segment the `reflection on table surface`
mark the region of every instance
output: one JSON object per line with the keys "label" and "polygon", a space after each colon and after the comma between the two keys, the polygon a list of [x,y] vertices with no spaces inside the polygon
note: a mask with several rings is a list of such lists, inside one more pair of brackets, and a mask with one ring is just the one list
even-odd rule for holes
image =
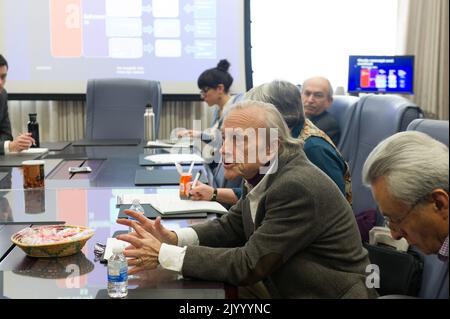
{"label": "reflection on table surface", "polygon": [[[178,196],[178,188],[123,189],[119,188],[89,188],[85,189],[46,189],[36,194],[27,194],[28,190],[19,189],[4,191],[0,227],[0,241],[4,243],[10,241],[11,232],[4,231],[9,227],[23,228],[33,224],[57,222],[63,222],[67,224],[85,226],[95,229],[95,234],[86,244],[81,253],[63,258],[29,258],[19,247],[11,245],[12,249],[0,262],[0,268],[3,278],[2,292],[6,298],[95,298],[99,293],[99,298],[104,297],[107,284],[106,266],[95,259],[94,248],[96,243],[106,244],[107,238],[112,237],[115,232],[127,230],[128,228],[116,223],[118,213],[117,196],[132,193],[140,194],[153,193],[170,193]],[[225,298],[224,283],[212,283],[179,278],[178,274],[161,269],[140,273],[138,278],[130,280],[130,289],[145,289],[140,293],[133,292],[129,297],[144,298]],[[202,219],[192,219],[190,220],[163,220],[163,224],[170,229],[184,227],[206,221]],[[43,212],[28,211],[26,207],[39,208],[46,206]]]}
{"label": "reflection on table surface", "polygon": [[[95,233],[79,254],[61,258],[29,258],[19,247],[11,245],[12,249],[0,262],[0,271],[3,277],[3,286],[1,292],[8,298],[93,298],[106,296],[103,290],[107,288],[106,266],[97,261],[94,252],[96,243],[106,244],[107,239],[118,231],[125,231],[129,229],[116,223],[118,213],[117,196],[133,193],[138,194],[171,193],[178,194],[178,188],[110,188],[46,189],[36,192],[21,189],[3,190],[0,215],[0,242],[9,242],[12,232],[6,232],[8,227],[23,228],[38,224],[61,222],[72,225],[86,226],[94,229]],[[182,279],[175,273],[161,269],[141,273],[138,278],[130,280],[130,289],[145,289],[141,292],[129,294],[131,298],[225,298],[224,284]],[[163,220],[163,224],[170,229],[185,227],[206,221],[202,219],[187,219],[185,220]],[[208,218],[216,218],[212,215]]]}
{"label": "reflection on table surface", "polygon": [[45,223],[57,221],[64,221],[71,224],[87,226],[95,226],[115,223],[119,210],[117,206],[117,197],[126,194],[173,194],[178,196],[178,187],[172,186],[165,187],[145,188],[58,188],[32,189],[20,189],[0,190],[0,224],[19,223]]}
{"label": "reflection on table surface", "polygon": [[[145,149],[141,145],[126,147],[68,147],[60,152],[49,152],[42,157],[45,162],[45,188],[24,190],[22,167],[0,167],[0,298],[107,298],[106,290],[107,286],[106,266],[98,261],[94,253],[94,249],[97,243],[106,244],[107,239],[118,231],[127,231],[128,227],[117,225],[116,220],[120,209],[117,205],[117,197],[126,194],[161,194],[172,193],[178,195],[178,186],[144,187],[134,187],[136,170],[143,169],[138,160],[140,154],[153,154],[168,153],[163,149]],[[13,245],[10,240],[11,235],[23,228],[31,225],[48,224],[61,223],[90,227],[95,230],[95,234],[86,244],[79,254],[61,258],[30,258],[18,247]],[[155,270],[143,272],[129,282],[129,298],[168,298],[189,299],[220,298],[235,296],[235,290],[225,284],[184,279],[176,273],[159,268]],[[67,176],[67,166],[87,159],[97,160],[94,174]],[[204,219],[163,220],[164,225],[170,229],[185,227],[205,221]],[[174,165],[151,168],[165,170],[175,170]],[[212,175],[205,165],[206,174],[211,181]],[[212,214],[207,218],[216,218]]]}
{"label": "reflection on table surface", "polygon": [[[0,289],[0,298],[21,299],[81,299],[107,298],[106,266],[98,265],[92,271],[82,274],[77,264],[67,264],[64,269],[59,270],[54,279],[50,270],[45,278],[38,272],[28,270],[0,271]],[[176,273],[159,268],[149,271],[144,271],[136,275],[134,279],[130,279],[128,284],[129,290],[128,298],[153,299],[222,299],[226,297],[226,288],[223,283],[213,282],[206,282],[184,279]]]}

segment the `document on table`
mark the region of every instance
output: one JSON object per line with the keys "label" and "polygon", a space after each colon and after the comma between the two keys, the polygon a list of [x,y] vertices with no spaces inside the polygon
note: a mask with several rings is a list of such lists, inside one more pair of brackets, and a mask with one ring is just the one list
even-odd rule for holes
{"label": "document on table", "polygon": [[229,211],[218,202],[204,201],[198,201],[184,200],[180,199],[178,194],[125,194],[120,197],[121,204],[131,204],[134,199],[138,199],[141,205],[144,204],[149,204],[160,213],[163,215],[189,213],[198,213],[202,212],[211,213],[224,214]]}
{"label": "document on table", "polygon": [[150,155],[145,157],[145,160],[152,162],[156,164],[164,164],[185,163],[189,163],[189,164],[193,162],[197,164],[201,164],[205,162],[203,158],[196,154],[172,154],[168,153],[170,154],[164,154]]}

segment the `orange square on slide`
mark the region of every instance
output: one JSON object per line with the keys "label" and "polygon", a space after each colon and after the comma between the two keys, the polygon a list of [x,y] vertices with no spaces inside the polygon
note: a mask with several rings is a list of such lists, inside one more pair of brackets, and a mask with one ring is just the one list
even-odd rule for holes
{"label": "orange square on slide", "polygon": [[361,69],[360,87],[361,86],[363,88],[369,88],[370,86],[370,70],[368,69]]}
{"label": "orange square on slide", "polygon": [[82,54],[82,9],[81,0],[50,0],[50,12],[51,20],[50,24],[51,40],[51,52],[54,57],[80,57]]}

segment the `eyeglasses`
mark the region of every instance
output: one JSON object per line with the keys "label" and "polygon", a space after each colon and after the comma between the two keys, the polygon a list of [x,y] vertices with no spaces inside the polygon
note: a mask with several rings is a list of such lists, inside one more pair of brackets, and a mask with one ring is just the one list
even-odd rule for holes
{"label": "eyeglasses", "polygon": [[403,215],[403,217],[394,220],[387,216],[384,216],[385,224],[386,227],[391,228],[395,225],[400,225],[416,207],[426,199],[427,199],[429,195],[428,194],[425,196],[423,196],[416,200],[407,212],[407,213]]}
{"label": "eyeglasses", "polygon": [[200,90],[200,95],[204,95],[208,93],[207,92],[212,88],[208,87],[205,87]]}

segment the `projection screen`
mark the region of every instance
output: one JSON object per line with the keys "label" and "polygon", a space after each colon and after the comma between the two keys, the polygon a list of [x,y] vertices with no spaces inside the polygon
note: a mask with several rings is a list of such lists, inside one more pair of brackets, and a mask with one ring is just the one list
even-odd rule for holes
{"label": "projection screen", "polygon": [[10,94],[30,95],[85,94],[88,79],[117,77],[156,80],[161,81],[163,94],[198,94],[197,79],[201,72],[216,65],[220,59],[227,58],[231,64],[230,72],[235,79],[232,92],[244,92],[251,84],[251,67],[249,48],[249,1],[243,0],[32,0],[0,0],[0,53],[6,57],[9,63],[8,81],[6,87]]}

